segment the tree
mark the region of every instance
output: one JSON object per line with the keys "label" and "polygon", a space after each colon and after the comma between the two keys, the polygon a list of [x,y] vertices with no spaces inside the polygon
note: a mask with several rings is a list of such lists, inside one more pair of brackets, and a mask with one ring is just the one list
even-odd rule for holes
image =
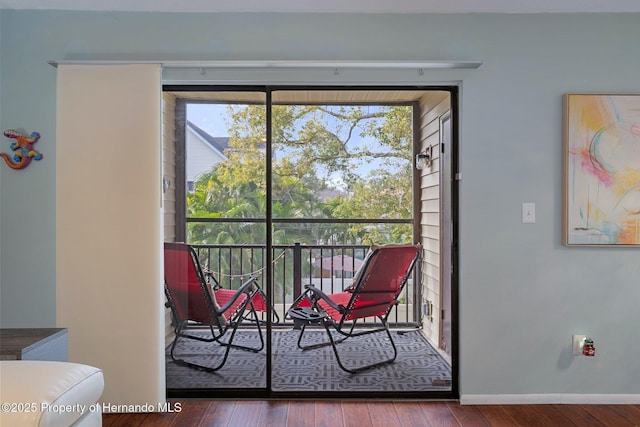
{"label": "tree", "polygon": [[[412,214],[411,203],[412,111],[410,106],[277,105],[272,108],[272,200],[273,218],[325,218],[329,219],[380,218],[410,219]],[[266,196],[265,137],[266,109],[264,105],[228,105],[229,148],[225,153],[228,159],[200,178],[195,184],[195,191],[188,196],[188,216],[204,218],[265,218]],[[375,243],[411,241],[410,226],[399,224],[372,227],[365,224],[346,224],[323,227],[301,223],[294,226],[288,224],[274,230],[274,243],[314,243],[319,241],[339,243]],[[253,243],[257,236],[264,236],[263,224],[239,223],[217,224],[191,223],[189,241],[196,243]],[[329,188],[341,189],[343,194],[333,198],[319,198],[318,193]]]}
{"label": "tree", "polygon": [[[354,184],[352,194],[347,198],[339,198],[334,201],[333,212],[335,218],[397,219],[406,219],[412,217],[412,192],[405,187],[407,182],[411,183],[411,167],[406,167],[395,173],[391,173],[385,170],[379,170],[365,179]],[[348,226],[347,233],[350,241],[357,241],[367,244],[394,242],[412,242],[412,224],[382,224],[372,225],[355,223]]]}
{"label": "tree", "polygon": [[[324,106],[278,105],[273,107],[273,141],[274,151],[288,157],[297,167],[296,171],[300,177],[310,171],[321,174],[327,180],[338,175],[348,187],[364,178],[354,171],[360,167],[375,161],[379,168],[390,170],[408,162],[412,156],[412,109],[408,106]],[[246,128],[244,112],[240,115],[232,113],[232,126],[237,125],[241,128]]]}

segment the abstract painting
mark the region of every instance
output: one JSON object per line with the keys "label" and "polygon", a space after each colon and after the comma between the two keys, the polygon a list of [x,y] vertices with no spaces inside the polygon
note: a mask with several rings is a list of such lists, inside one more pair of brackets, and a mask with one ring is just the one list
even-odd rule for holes
{"label": "abstract painting", "polygon": [[640,246],[640,94],[627,95],[591,94],[566,94],[565,99],[564,177],[564,245],[612,246]]}

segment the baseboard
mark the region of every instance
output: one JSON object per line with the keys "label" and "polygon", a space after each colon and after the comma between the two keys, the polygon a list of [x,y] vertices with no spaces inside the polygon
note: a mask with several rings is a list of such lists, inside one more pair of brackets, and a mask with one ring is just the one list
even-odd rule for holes
{"label": "baseboard", "polygon": [[633,404],[635,405],[640,404],[640,394],[460,394],[460,403],[463,405],[489,405],[528,404]]}

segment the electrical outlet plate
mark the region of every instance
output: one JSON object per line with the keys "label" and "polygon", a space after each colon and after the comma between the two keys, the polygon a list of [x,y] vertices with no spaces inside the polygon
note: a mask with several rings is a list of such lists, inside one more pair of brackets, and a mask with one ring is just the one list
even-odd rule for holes
{"label": "electrical outlet plate", "polygon": [[587,336],[585,335],[580,335],[574,334],[573,337],[573,355],[582,355],[583,346]]}

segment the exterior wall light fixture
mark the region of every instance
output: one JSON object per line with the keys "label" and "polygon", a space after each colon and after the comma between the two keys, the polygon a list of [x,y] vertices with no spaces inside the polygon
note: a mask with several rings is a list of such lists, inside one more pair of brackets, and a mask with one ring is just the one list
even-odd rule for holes
{"label": "exterior wall light fixture", "polygon": [[431,166],[432,162],[433,155],[433,146],[428,146],[425,151],[416,155],[415,161],[415,165],[416,169],[421,170],[425,169]]}

